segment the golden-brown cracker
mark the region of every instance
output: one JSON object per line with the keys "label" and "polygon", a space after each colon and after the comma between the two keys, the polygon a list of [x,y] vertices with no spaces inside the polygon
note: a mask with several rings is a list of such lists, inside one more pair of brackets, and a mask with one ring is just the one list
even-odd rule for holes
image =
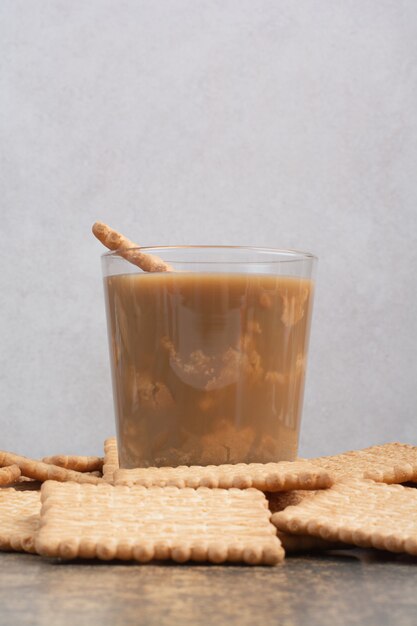
{"label": "golden-brown cracker", "polygon": [[119,459],[118,454],[117,441],[115,437],[112,437],[105,440],[104,445],[103,479],[112,485],[115,471],[119,469]]}
{"label": "golden-brown cracker", "polygon": [[291,506],[280,512],[272,515],[272,522],[277,526],[278,530],[292,534],[312,535],[330,541],[338,541],[363,547],[371,547],[397,552],[406,552],[417,556],[417,490],[399,485],[389,485],[368,480],[349,479],[335,484],[328,490],[316,493],[314,497],[306,499],[296,506]]}
{"label": "golden-brown cracker", "polygon": [[103,464],[103,458],[95,456],[86,456],[64,455],[56,455],[54,456],[46,457],[41,460],[45,463],[51,464],[68,469],[80,472],[101,472]]}
{"label": "golden-brown cracker", "polygon": [[92,229],[93,233],[101,243],[111,250],[116,251],[121,256],[131,263],[136,265],[146,272],[156,272],[171,271],[172,267],[166,263],[159,257],[149,254],[143,252],[138,245],[133,242],[117,231],[102,222],[94,222]]}
{"label": "golden-brown cracker", "polygon": [[417,447],[412,445],[397,443],[390,443],[382,445],[370,447],[362,450],[345,452],[339,455],[309,459],[311,463],[328,471],[335,480],[343,480],[349,478],[365,478],[386,483],[400,483],[417,480]]}
{"label": "golden-brown cracker", "polygon": [[43,485],[41,493],[42,505],[40,526],[35,541],[36,550],[43,555],[68,559],[87,558],[134,560],[141,562],[171,559],[180,563],[188,561],[207,561],[217,563],[229,561],[272,565],[284,559],[284,552],[277,537],[275,528],[270,522],[270,514],[265,496],[258,490],[216,489],[179,489],[175,487],[132,487],[114,486],[103,483],[99,485],[81,485],[73,483],[58,483],[50,481]]}
{"label": "golden-brown cracker", "polygon": [[18,466],[14,464],[14,465],[7,466],[0,469],[0,485],[8,485],[18,480],[21,475],[21,472]]}
{"label": "golden-brown cracker", "polygon": [[31,459],[8,452],[0,451],[0,467],[15,464],[18,466],[23,476],[42,481],[50,479],[62,482],[67,481],[73,481],[83,483],[88,483],[95,484],[103,480],[96,476],[70,470],[54,465]]}
{"label": "golden-brown cracker", "polygon": [[243,489],[252,487],[264,491],[284,491],[296,489],[323,489],[333,484],[328,473],[320,468],[315,467],[305,461],[284,462],[279,463],[223,465],[166,467],[152,468],[120,469],[114,473],[114,482],[118,485],[171,486],[196,488],[200,486],[205,486],[213,488],[236,488]]}
{"label": "golden-brown cracker", "polygon": [[0,489],[0,550],[7,551],[18,551],[35,552],[34,545],[34,536],[39,522],[40,502],[40,493],[37,491],[20,491],[9,488]]}
{"label": "golden-brown cracker", "polygon": [[[312,463],[327,470],[336,481],[353,479],[370,478],[377,481],[389,483],[402,481],[410,475],[415,476],[417,448],[406,444],[391,443],[367,448],[363,450],[347,452],[339,455],[307,459]],[[299,490],[281,493],[272,493],[266,494],[269,501],[269,506],[272,513],[279,512],[290,506],[295,506],[316,495],[316,491],[306,491]],[[289,551],[314,548],[314,542],[318,542],[316,548],[322,548],[325,541],[318,538],[311,537],[309,541],[304,537],[286,535],[282,540],[284,548]]]}

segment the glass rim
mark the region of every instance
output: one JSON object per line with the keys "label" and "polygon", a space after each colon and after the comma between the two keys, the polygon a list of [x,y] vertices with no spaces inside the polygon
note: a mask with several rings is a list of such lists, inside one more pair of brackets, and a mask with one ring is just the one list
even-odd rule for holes
{"label": "glass rim", "polygon": [[[117,256],[121,258],[120,252],[139,250],[144,253],[153,254],[157,254],[162,251],[201,250],[217,250],[221,251],[232,250],[252,252],[267,253],[274,255],[281,255],[289,257],[285,259],[267,260],[248,260],[226,261],[226,263],[252,264],[263,263],[273,263],[309,261],[317,261],[319,257],[309,252],[292,249],[286,249],[267,247],[247,246],[225,245],[166,245],[164,246],[133,246],[105,252],[101,256],[102,259]],[[198,259],[200,260],[172,261],[172,262],[196,264],[224,264],[225,260],[210,260]]]}

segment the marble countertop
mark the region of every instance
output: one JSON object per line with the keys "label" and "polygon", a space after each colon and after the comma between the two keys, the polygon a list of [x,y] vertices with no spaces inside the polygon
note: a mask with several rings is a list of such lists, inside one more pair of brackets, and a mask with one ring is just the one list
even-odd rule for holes
{"label": "marble countertop", "polygon": [[413,626],[417,625],[417,558],[365,550],[347,550],[320,554],[289,557],[284,564],[275,567],[146,565],[81,562],[63,563],[24,554],[0,553],[0,626],[40,625],[67,626],[147,625],[151,626],[190,625],[242,626],[279,624],[283,626],[309,625],[334,626],[355,624]]}

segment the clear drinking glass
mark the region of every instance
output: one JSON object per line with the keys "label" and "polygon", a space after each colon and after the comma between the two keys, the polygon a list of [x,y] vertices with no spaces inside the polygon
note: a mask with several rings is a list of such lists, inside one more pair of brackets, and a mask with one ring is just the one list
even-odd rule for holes
{"label": "clear drinking glass", "polygon": [[200,465],[295,460],[297,453],[314,288],[315,257],[311,253],[261,248],[213,246],[171,246],[139,249],[142,253],[157,255],[171,265],[173,271],[145,272],[115,252],[104,254],[102,258],[117,434],[121,467]]}

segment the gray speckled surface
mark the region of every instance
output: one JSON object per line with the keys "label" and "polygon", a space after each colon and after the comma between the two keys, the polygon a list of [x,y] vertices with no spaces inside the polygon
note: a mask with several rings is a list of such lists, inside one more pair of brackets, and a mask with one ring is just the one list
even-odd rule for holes
{"label": "gray speckled surface", "polygon": [[417,185],[417,2],[413,0],[160,0],[41,0],[0,0],[0,196],[1,200],[0,293],[0,447],[38,456],[60,453],[100,454],[103,439],[114,431],[106,332],[99,257],[102,249],[89,233],[96,218],[112,224],[143,245],[190,243],[244,244],[309,249],[320,257],[300,455],[316,456],[398,439],[417,444],[417,360],[415,347],[417,334]]}
{"label": "gray speckled surface", "polygon": [[273,626],[339,626],[365,624],[369,626],[414,626],[417,622],[417,562],[415,558],[368,551],[354,550],[319,555],[288,558],[283,565],[275,567],[197,566],[144,566],[77,563],[65,564],[47,561],[31,555],[0,554],[0,626],[47,626],[52,623],[56,626],[139,626],[206,626],[210,624],[218,626]]}

